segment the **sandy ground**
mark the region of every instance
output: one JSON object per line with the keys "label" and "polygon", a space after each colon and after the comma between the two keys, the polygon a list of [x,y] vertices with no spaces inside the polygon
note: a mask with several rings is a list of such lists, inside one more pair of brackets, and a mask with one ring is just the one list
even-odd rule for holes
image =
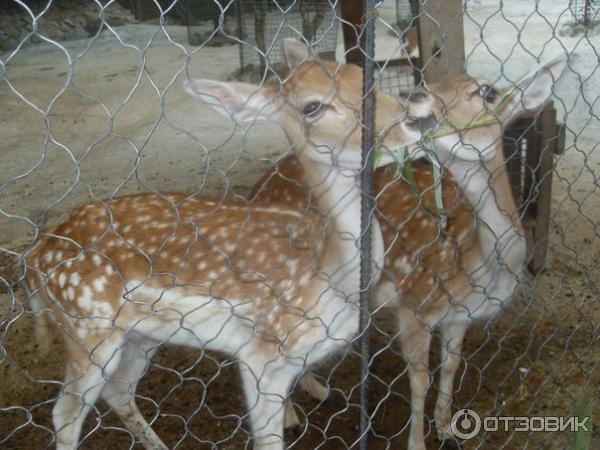
{"label": "sandy ground", "polygon": [[[257,124],[248,129],[243,142],[239,129],[184,93],[180,85],[187,75],[200,78],[227,79],[239,63],[237,46],[189,48],[184,27],[166,27],[167,33],[152,25],[132,25],[115,29],[119,36],[106,32],[93,41],[74,41],[55,46],[42,43],[1,57],[7,68],[0,92],[0,367],[0,446],[7,448],[44,448],[52,442],[50,410],[63,374],[60,340],[48,356],[39,355],[33,342],[31,318],[22,310],[23,291],[9,291],[2,280],[14,281],[18,275],[18,253],[31,244],[33,234],[46,213],[50,225],[74,206],[95,198],[145,190],[199,191],[219,195],[245,195],[273,160],[290,147],[281,132],[268,124]],[[547,270],[533,278],[524,291],[495,322],[468,333],[463,368],[458,380],[455,407],[469,407],[483,414],[526,415],[572,415],[579,399],[600,394],[598,324],[600,320],[598,251],[600,214],[597,176],[600,172],[598,97],[600,78],[597,68],[600,37],[561,37],[557,31],[569,18],[566,2],[506,0],[501,11],[496,1],[470,2],[465,20],[468,71],[504,85],[529,68],[537,57],[546,58],[563,48],[578,51],[567,74],[555,87],[555,103],[567,127],[567,150],[556,159],[551,238]],[[169,446],[180,448],[213,448],[243,448],[248,439],[246,423],[237,419],[245,412],[235,366],[217,355],[203,356],[185,349],[170,347],[162,349],[138,390],[144,415],[156,418],[155,429]],[[287,443],[296,442],[294,448],[346,448],[356,439],[358,419],[358,359],[352,356],[319,369],[329,380],[334,392],[322,405],[298,395],[294,398],[307,416],[307,429],[288,432]],[[388,337],[394,330],[393,318],[384,313],[372,333],[373,351],[382,350],[374,360],[371,405],[379,405],[373,420],[372,448],[404,448],[409,407],[404,363]],[[570,436],[541,433],[489,433],[464,444],[464,448],[564,449]],[[131,439],[101,403],[97,414],[89,414],[83,448],[129,448]],[[390,40],[383,24],[378,24],[378,58],[394,53],[398,45]],[[394,12],[386,5],[381,17],[392,22]],[[600,448],[600,436],[594,432],[592,448]],[[431,436],[430,449],[440,446]],[[596,400],[594,414],[600,414]]]}

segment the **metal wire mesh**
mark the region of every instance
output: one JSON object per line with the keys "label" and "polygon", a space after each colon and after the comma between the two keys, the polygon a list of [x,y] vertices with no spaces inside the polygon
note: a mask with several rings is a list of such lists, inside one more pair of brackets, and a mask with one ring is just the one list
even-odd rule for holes
{"label": "metal wire mesh", "polygon": [[[432,449],[455,443],[467,449],[600,448],[597,432],[555,430],[552,419],[591,424],[600,390],[598,339],[598,231],[599,35],[561,36],[556,32],[583,3],[503,1],[394,2],[278,1],[150,2],[14,0],[0,9],[0,397],[0,446],[7,448],[273,448],[392,448]],[[456,26],[464,31],[465,59],[458,72],[451,53]],[[413,55],[406,51],[408,26],[427,26]],[[137,21],[126,9],[149,8]],[[478,433],[462,423],[480,417]],[[544,61],[546,65],[523,80],[521,75]],[[187,16],[186,26],[170,19]]]}

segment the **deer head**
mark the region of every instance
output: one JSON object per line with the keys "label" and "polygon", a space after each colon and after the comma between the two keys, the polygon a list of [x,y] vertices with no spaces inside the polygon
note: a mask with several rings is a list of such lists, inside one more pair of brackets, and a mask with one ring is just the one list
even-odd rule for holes
{"label": "deer head", "polygon": [[[231,83],[209,80],[189,80],[184,85],[187,92],[209,104],[218,111],[240,124],[251,123],[256,120],[268,120],[281,125],[294,145],[300,158],[307,157],[314,161],[344,170],[349,169],[356,170],[361,168],[362,109],[362,71],[358,66],[322,60],[311,56],[308,46],[293,39],[285,39],[283,47],[287,68],[277,80],[266,82],[259,86],[242,83]],[[393,152],[417,141],[421,138],[422,121],[432,121],[432,112],[406,122],[406,113],[401,101],[395,97],[380,91],[376,91],[376,130],[380,147],[389,149],[379,161],[379,165],[384,165],[393,161]],[[412,157],[420,155],[418,149],[411,147]]]}

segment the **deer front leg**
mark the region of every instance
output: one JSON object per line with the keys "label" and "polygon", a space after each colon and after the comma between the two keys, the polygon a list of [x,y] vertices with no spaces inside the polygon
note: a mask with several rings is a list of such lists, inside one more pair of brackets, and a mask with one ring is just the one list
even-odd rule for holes
{"label": "deer front leg", "polygon": [[285,415],[287,409],[285,400],[288,396],[289,390],[300,369],[283,362],[276,361],[276,357],[272,359],[249,357],[240,360],[240,368],[246,400],[248,407],[248,416],[254,440],[254,450],[283,450],[285,446],[283,438]]}
{"label": "deer front leg", "polygon": [[468,322],[451,322],[447,323],[441,322],[440,327],[441,353],[441,368],[439,382],[439,391],[434,414],[437,436],[440,441],[454,438],[451,428],[451,409],[453,394],[453,386],[456,373],[461,361],[463,340],[468,326]]}
{"label": "deer front leg", "polygon": [[400,313],[400,338],[402,351],[408,366],[408,371],[411,393],[411,405],[410,432],[408,446],[409,450],[426,450],[424,439],[424,414],[425,400],[430,384],[428,364],[432,329],[419,320],[412,309],[405,308]]}

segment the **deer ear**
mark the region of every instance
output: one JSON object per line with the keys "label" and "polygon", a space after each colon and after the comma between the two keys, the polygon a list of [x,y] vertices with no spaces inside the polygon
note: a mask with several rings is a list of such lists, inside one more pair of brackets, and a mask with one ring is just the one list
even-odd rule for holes
{"label": "deer ear", "polygon": [[267,95],[266,89],[256,86],[244,83],[228,82],[223,82],[212,80],[193,79],[184,82],[183,87],[186,92],[208,104],[218,112],[232,119],[237,122],[248,122],[256,120],[267,120],[267,107],[273,102]]}
{"label": "deer ear", "polygon": [[283,40],[283,52],[286,64],[288,68],[292,69],[308,59],[310,56],[309,48],[307,44],[301,41],[291,38],[287,38]]}
{"label": "deer ear", "polygon": [[526,111],[534,111],[542,108],[552,94],[554,85],[562,75],[567,65],[567,57],[564,55],[560,55],[541,64],[535,68],[518,82],[514,88],[514,98],[512,98],[506,108],[502,118],[504,122],[508,122],[520,114]]}

